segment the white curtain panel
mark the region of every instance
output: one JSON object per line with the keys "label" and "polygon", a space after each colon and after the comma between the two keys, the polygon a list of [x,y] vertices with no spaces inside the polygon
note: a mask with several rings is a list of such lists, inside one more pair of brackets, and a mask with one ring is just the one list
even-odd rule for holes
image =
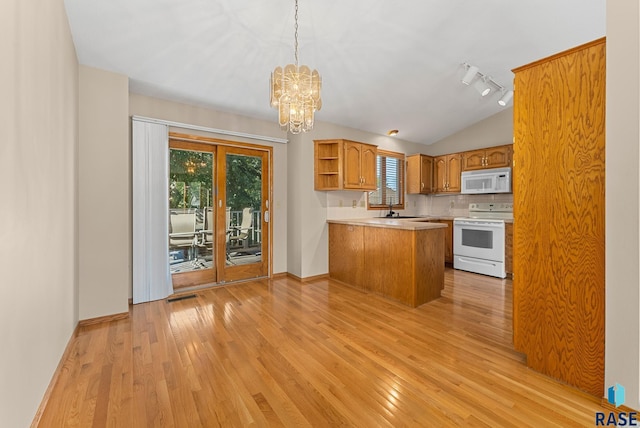
{"label": "white curtain panel", "polygon": [[169,170],[168,125],[133,118],[132,167],[133,171],[133,300],[134,304],[167,298],[173,292],[169,264],[168,222],[169,210],[168,192]]}

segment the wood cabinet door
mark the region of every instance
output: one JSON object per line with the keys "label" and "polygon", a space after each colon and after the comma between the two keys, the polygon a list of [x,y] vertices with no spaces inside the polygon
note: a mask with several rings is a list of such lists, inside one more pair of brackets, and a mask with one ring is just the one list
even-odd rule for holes
{"label": "wood cabinet door", "polygon": [[488,148],[485,155],[485,161],[486,167],[491,168],[506,167],[511,166],[511,146],[507,145],[508,146],[503,146]]}
{"label": "wood cabinet door", "polygon": [[407,167],[406,172],[406,190],[407,194],[417,194],[421,193],[421,161],[422,155],[411,155],[406,158]]}
{"label": "wood cabinet door", "polygon": [[519,89],[514,98],[514,159],[518,168],[514,177],[514,248],[513,313],[514,349],[526,354],[527,366],[600,397],[604,394],[605,330],[605,137],[606,62],[605,40],[600,40],[515,70],[514,86]]}
{"label": "wood cabinet door", "polygon": [[361,175],[360,166],[361,152],[362,144],[350,142],[344,142],[344,164],[343,168],[344,180],[343,188],[356,189],[361,189]]}
{"label": "wood cabinet door", "polygon": [[433,175],[435,183],[434,184],[435,192],[446,192],[447,176],[447,156],[439,156],[434,159],[434,175]]}
{"label": "wood cabinet door", "polygon": [[361,155],[360,174],[362,178],[362,182],[360,187],[364,190],[374,190],[377,188],[376,181],[376,169],[377,147],[363,143],[361,146]]}
{"label": "wood cabinet door", "polygon": [[420,155],[420,193],[424,194],[428,194],[433,192],[433,168],[434,162],[433,158],[429,156]]}
{"label": "wood cabinet door", "polygon": [[476,170],[485,168],[485,163],[484,161],[486,152],[484,148],[480,150],[470,151],[464,152],[463,157],[463,171]]}
{"label": "wood cabinet door", "polygon": [[447,156],[447,167],[448,183],[447,192],[461,192],[461,180],[462,158],[460,154],[455,154]]}

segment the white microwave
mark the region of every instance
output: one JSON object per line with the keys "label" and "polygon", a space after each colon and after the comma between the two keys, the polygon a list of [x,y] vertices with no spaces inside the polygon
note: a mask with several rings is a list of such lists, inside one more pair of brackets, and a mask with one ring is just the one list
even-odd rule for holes
{"label": "white microwave", "polygon": [[499,193],[511,193],[511,167],[487,169],[472,171],[466,171],[461,173],[461,194],[476,194]]}

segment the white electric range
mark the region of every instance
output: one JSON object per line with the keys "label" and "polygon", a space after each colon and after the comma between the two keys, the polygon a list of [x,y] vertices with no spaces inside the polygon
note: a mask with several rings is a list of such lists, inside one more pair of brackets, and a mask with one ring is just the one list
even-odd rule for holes
{"label": "white electric range", "polygon": [[455,218],[453,236],[454,268],[458,269],[497,277],[506,278],[505,261],[505,220],[513,220],[513,203],[474,203],[469,205],[469,213],[468,217]]}

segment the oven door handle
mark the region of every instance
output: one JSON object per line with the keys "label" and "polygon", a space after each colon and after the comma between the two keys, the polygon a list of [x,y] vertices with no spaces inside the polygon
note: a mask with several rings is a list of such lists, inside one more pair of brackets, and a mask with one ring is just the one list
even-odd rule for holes
{"label": "oven door handle", "polygon": [[462,256],[458,256],[459,260],[463,261],[469,264],[472,264],[480,266],[485,266],[490,265],[495,267],[498,264],[494,262],[489,260],[484,260],[483,258],[482,262],[478,262],[474,260],[469,259]]}
{"label": "oven door handle", "polygon": [[464,221],[457,221],[453,224],[459,226],[485,227],[496,228],[496,229],[504,227],[504,223],[486,222]]}

